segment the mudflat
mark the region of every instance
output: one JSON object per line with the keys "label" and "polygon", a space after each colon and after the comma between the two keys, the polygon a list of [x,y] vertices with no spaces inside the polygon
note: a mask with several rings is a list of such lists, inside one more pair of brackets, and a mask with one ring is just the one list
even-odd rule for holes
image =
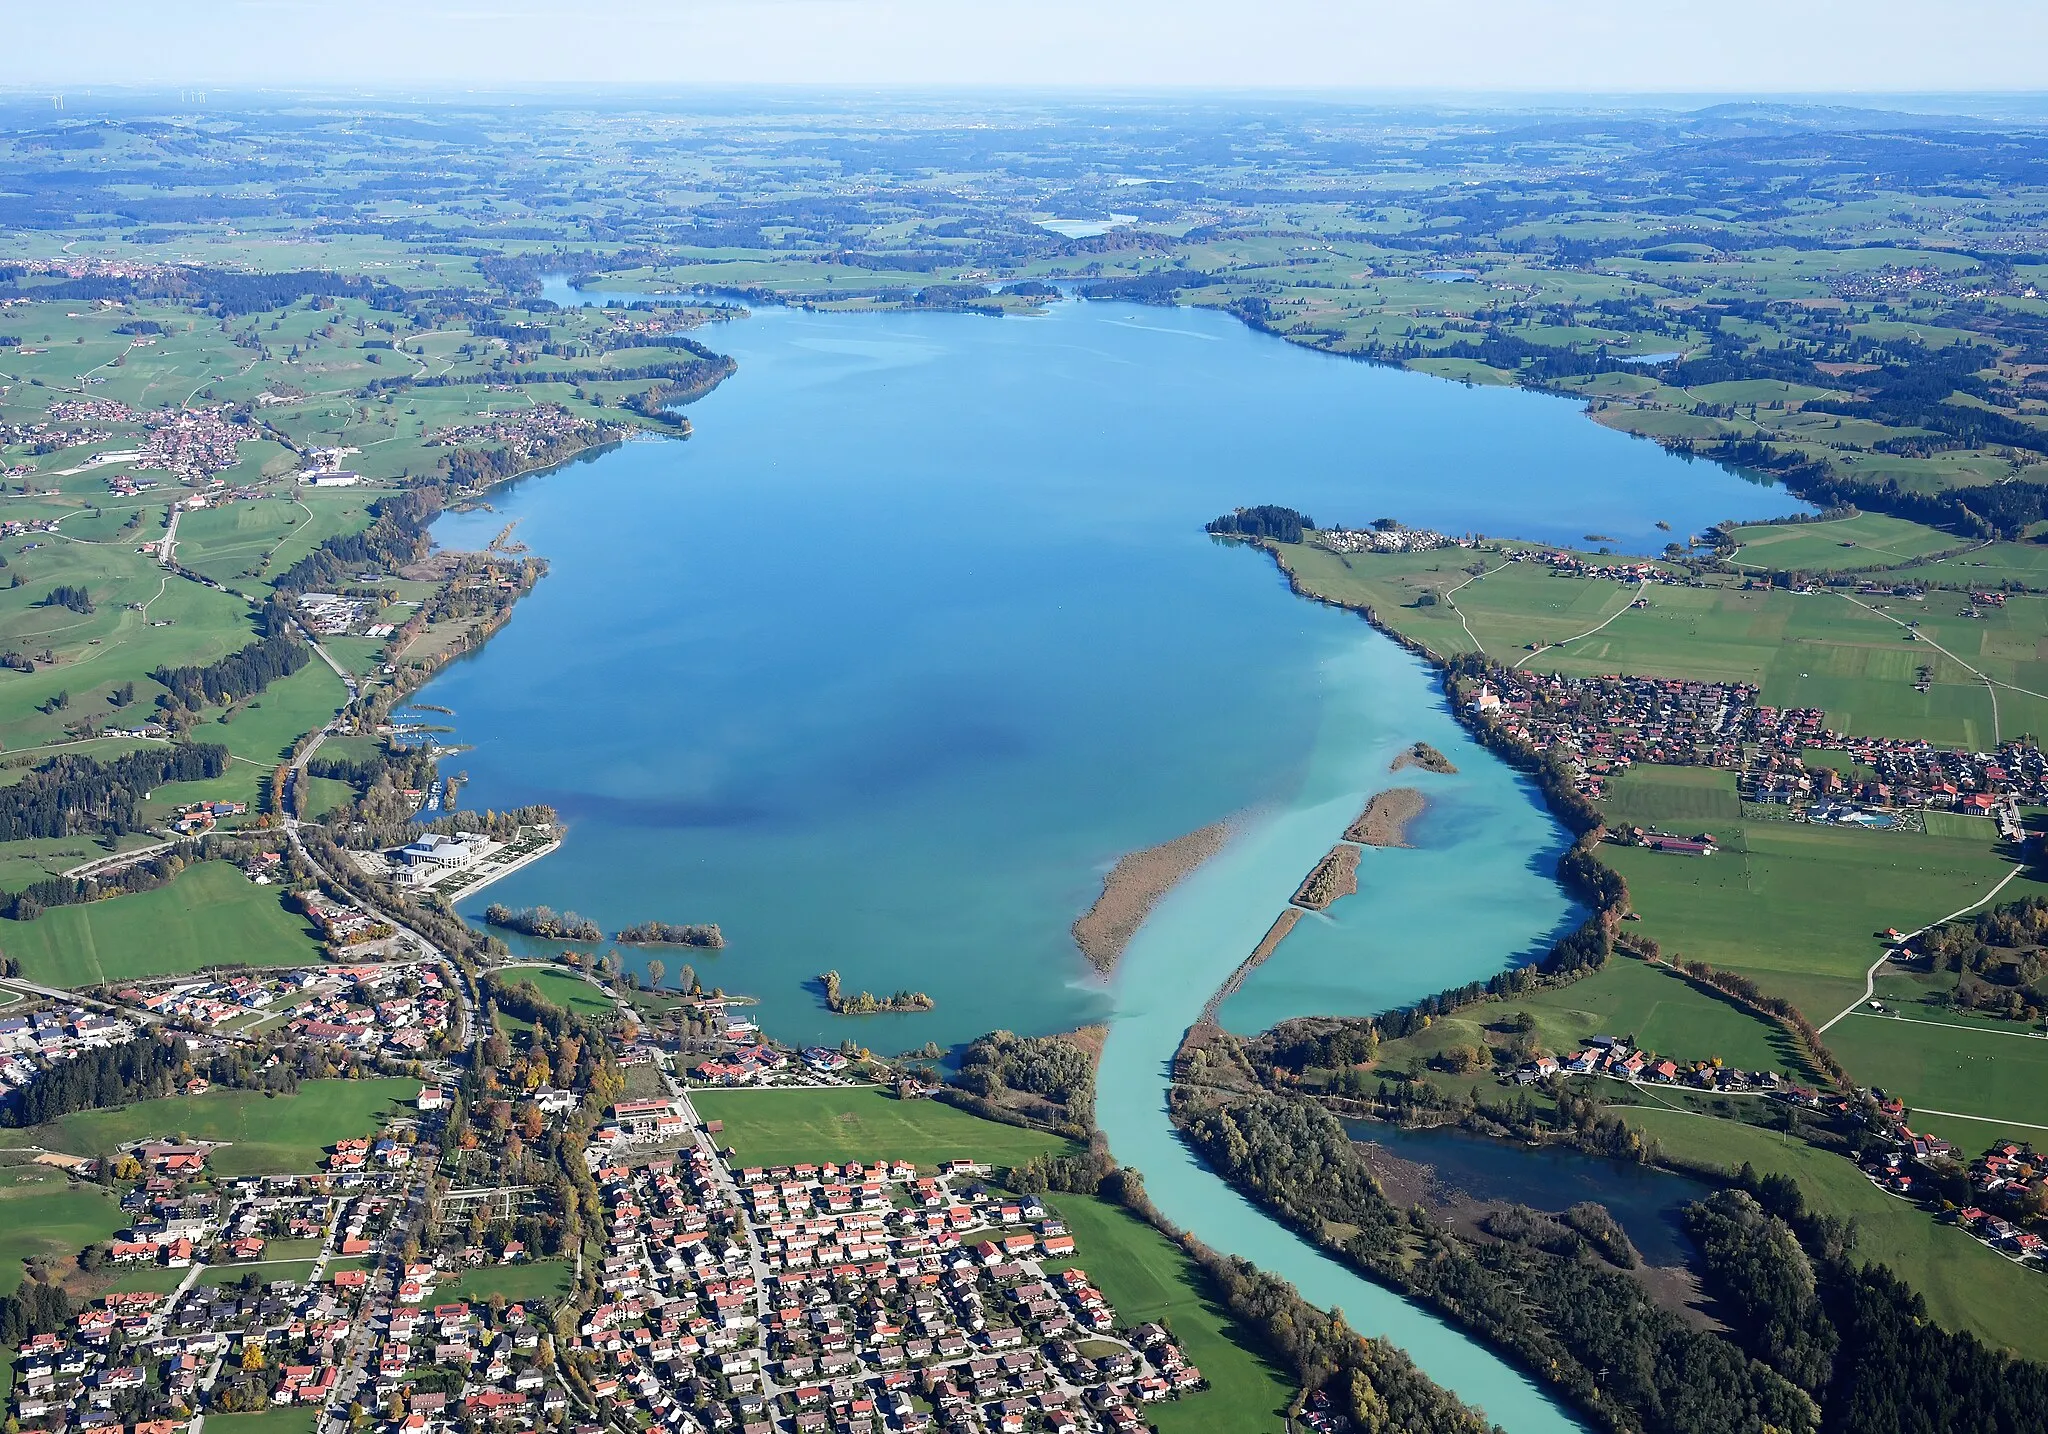
{"label": "mudflat", "polygon": [[1073,923],[1072,933],[1077,945],[1092,964],[1105,973],[1113,970],[1124,949],[1157,901],[1179,881],[1220,849],[1229,832],[1228,822],[1218,822],[1153,847],[1124,854],[1104,878],[1103,889],[1091,907]]}
{"label": "mudflat", "polygon": [[1344,834],[1347,841],[1382,847],[1407,847],[1406,828],[1426,807],[1426,797],[1420,790],[1405,787],[1386,790],[1373,795],[1359,816]]}

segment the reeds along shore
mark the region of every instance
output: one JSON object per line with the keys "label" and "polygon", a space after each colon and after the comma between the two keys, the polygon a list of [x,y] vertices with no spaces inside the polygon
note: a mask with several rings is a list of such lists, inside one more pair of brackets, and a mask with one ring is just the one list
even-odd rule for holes
{"label": "reeds along shore", "polygon": [[1088,910],[1072,924],[1072,935],[1084,955],[1103,974],[1113,970],[1127,944],[1159,899],[1180,880],[1220,850],[1229,833],[1229,823],[1220,821],[1159,845],[1125,854],[1104,878],[1102,891]]}
{"label": "reeds along shore", "polygon": [[1420,790],[1405,787],[1391,789],[1375,794],[1344,834],[1347,841],[1382,847],[1408,847],[1406,828],[1426,808],[1426,797]]}

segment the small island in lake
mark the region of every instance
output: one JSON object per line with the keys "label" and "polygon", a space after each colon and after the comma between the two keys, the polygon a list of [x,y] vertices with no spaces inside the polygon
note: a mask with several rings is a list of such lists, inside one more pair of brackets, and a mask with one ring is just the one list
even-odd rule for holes
{"label": "small island in lake", "polygon": [[1327,854],[1307,876],[1293,897],[1295,905],[1319,912],[1342,897],[1354,894],[1357,889],[1356,872],[1360,857],[1360,847],[1341,842]]}
{"label": "small island in lake", "polygon": [[1071,931],[1078,946],[1097,970],[1107,973],[1114,968],[1126,945],[1157,902],[1172,886],[1219,850],[1230,830],[1227,822],[1218,822],[1159,845],[1125,854],[1104,878],[1102,891],[1086,913],[1074,922]]}
{"label": "small island in lake", "polygon": [[1389,769],[1396,772],[1412,765],[1437,774],[1455,774],[1458,769],[1438,750],[1426,742],[1418,741],[1393,760]]}
{"label": "small island in lake", "polygon": [[723,948],[725,941],[721,929],[716,923],[700,924],[673,924],[656,921],[649,921],[620,930],[615,939],[624,945],[669,945],[713,949]]}
{"label": "small island in lake", "polygon": [[1381,847],[1407,846],[1406,826],[1425,809],[1426,797],[1420,790],[1405,787],[1385,790],[1372,796],[1359,816],[1344,834],[1346,841]]}
{"label": "small island in lake", "polygon": [[924,992],[902,990],[884,999],[865,991],[849,997],[843,993],[839,973],[834,970],[824,973],[817,979],[824,993],[827,1009],[838,1015],[857,1015],[929,1011],[935,1007],[934,999]]}
{"label": "small island in lake", "polygon": [[598,925],[571,912],[558,913],[546,905],[517,909],[494,903],[486,908],[484,918],[487,924],[537,938],[568,941],[601,941],[604,935]]}

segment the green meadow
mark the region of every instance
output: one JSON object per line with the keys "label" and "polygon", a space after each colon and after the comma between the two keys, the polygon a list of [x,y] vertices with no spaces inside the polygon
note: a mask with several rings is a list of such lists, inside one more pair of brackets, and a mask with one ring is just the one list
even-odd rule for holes
{"label": "green meadow", "polygon": [[139,977],[182,974],[217,965],[278,966],[319,962],[321,947],[304,918],[284,907],[281,887],[251,883],[237,868],[224,862],[204,862],[188,868],[167,886],[81,905],[50,908],[34,921],[0,920],[0,947],[20,963],[23,977],[44,984],[74,988]]}
{"label": "green meadow", "polygon": [[[1953,912],[1989,892],[2013,867],[1982,842],[1961,838],[1752,820],[1715,831],[1722,850],[1710,857],[1690,857],[1606,844],[1600,857],[1623,876],[1642,922],[1633,928],[1657,940],[1666,956],[1689,958],[1748,975],[1765,991],[1790,1000],[1819,1023],[1859,996],[1865,971],[1885,950],[1880,933],[1888,928],[1910,931]],[[2048,891],[2042,884],[2024,876],[2000,893],[2003,901]]]}
{"label": "green meadow", "polygon": [[717,1143],[735,1150],[740,1164],[769,1165],[861,1159],[905,1159],[927,1169],[950,1159],[974,1159],[998,1166],[1017,1166],[1036,1154],[1069,1150],[1069,1142],[1059,1137],[993,1122],[932,1100],[901,1100],[877,1088],[776,1089],[690,1092],[690,1101],[704,1119],[725,1122]]}
{"label": "green meadow", "polygon": [[128,1143],[168,1136],[229,1144],[209,1156],[209,1169],[222,1176],[262,1173],[312,1173],[320,1167],[324,1151],[340,1139],[369,1135],[416,1096],[419,1082],[404,1078],[305,1081],[295,1093],[271,1096],[252,1091],[216,1089],[194,1096],[178,1096],[137,1102],[117,1108],[77,1112],[35,1129],[35,1140],[46,1147],[82,1155],[103,1156]]}
{"label": "green meadow", "polygon": [[1136,1216],[1095,1196],[1053,1193],[1046,1200],[1074,1235],[1078,1252],[1073,1260],[1048,1262],[1047,1270],[1082,1267],[1115,1309],[1122,1327],[1157,1321],[1170,1328],[1188,1358],[1205,1375],[1211,1387],[1147,1411],[1162,1434],[1202,1434],[1211,1430],[1228,1430],[1235,1434],[1277,1434],[1288,1427],[1284,1411],[1295,1393],[1290,1379],[1251,1351],[1261,1344],[1257,1333],[1240,1325],[1224,1306],[1210,1279],[1184,1251]]}

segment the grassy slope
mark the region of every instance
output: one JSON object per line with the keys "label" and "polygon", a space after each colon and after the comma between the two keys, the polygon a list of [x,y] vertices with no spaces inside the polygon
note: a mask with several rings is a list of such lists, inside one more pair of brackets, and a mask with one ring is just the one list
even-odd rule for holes
{"label": "grassy slope", "polygon": [[1855,517],[1814,523],[1746,526],[1734,533],[1742,548],[1737,557],[1741,563],[1770,569],[1816,571],[1894,564],[1964,545],[1963,539],[1910,521],[1872,513],[1859,513]]}
{"label": "grassy slope", "polygon": [[294,1094],[269,1098],[253,1092],[217,1089],[198,1096],[180,1096],[140,1102],[116,1109],[77,1112],[34,1130],[35,1143],[77,1154],[102,1155],[127,1142],[180,1134],[192,1139],[232,1142],[211,1157],[210,1166],[218,1175],[311,1172],[318,1168],[323,1150],[339,1139],[370,1134],[396,1102],[408,1101],[417,1093],[418,1083],[404,1078],[308,1081]]}
{"label": "grassy slope", "polygon": [[[1665,951],[1744,973],[1822,1021],[1859,996],[1865,971],[1884,949],[1876,934],[1889,927],[1910,931],[1980,897],[2012,868],[1984,844],[1964,839],[1756,821],[1718,830],[1724,848],[1712,858],[1681,858],[1633,848],[1603,847],[1601,856],[1627,880],[1634,906],[1645,918],[1639,929],[1657,940]],[[2023,877],[2000,894],[2003,901],[2038,893],[2039,885]]]}
{"label": "grassy slope", "polygon": [[1074,1265],[1084,1268],[1116,1309],[1120,1326],[1158,1320],[1171,1328],[1187,1355],[1210,1381],[1211,1389],[1151,1411],[1161,1432],[1224,1430],[1239,1434],[1285,1429],[1284,1410],[1292,1395],[1291,1381],[1246,1348],[1256,1341],[1223,1307],[1202,1271],[1176,1246],[1150,1226],[1124,1210],[1091,1195],[1057,1194],[1046,1197],[1078,1241],[1075,1260],[1050,1264],[1052,1270]]}
{"label": "grassy slope", "polygon": [[2037,1272],[2020,1268],[1954,1228],[1938,1224],[1923,1211],[1876,1188],[1847,1160],[1759,1129],[1722,1120],[1659,1109],[1632,1107],[1619,1110],[1633,1126],[1656,1136],[1668,1151],[1702,1163],[1731,1169],[1746,1161],[1762,1172],[1781,1171],[1796,1178],[1809,1198],[1830,1211],[1853,1217],[1857,1224],[1857,1252],[1861,1258],[1888,1265],[1926,1298],[1931,1316],[1948,1327],[1970,1329],[1994,1344],[2034,1359],[2048,1358],[2048,1285]]}
{"label": "grassy slope", "polygon": [[505,971],[504,978],[512,984],[532,983],[545,999],[557,1005],[588,1015],[609,1016],[616,1010],[614,1003],[602,992],[578,976],[560,969],[520,967]]}
{"label": "grassy slope", "polygon": [[995,1123],[933,1101],[901,1101],[875,1088],[691,1092],[692,1103],[705,1119],[725,1122],[720,1144],[736,1149],[741,1163],[767,1165],[855,1158],[902,1158],[927,1168],[947,1159],[972,1158],[1003,1166],[1018,1164],[1036,1154],[1069,1148],[1061,1138]]}
{"label": "grassy slope", "polygon": [[271,966],[318,962],[320,949],[302,919],[284,909],[279,887],[255,885],[227,863],[207,862],[187,869],[169,886],[83,905],[52,909],[33,922],[0,921],[0,948],[19,961],[25,978],[47,984],[74,987],[143,976],[190,972],[208,965],[231,963]]}
{"label": "grassy slope", "polygon": [[49,1166],[13,1166],[0,1174],[0,1282],[10,1292],[21,1276],[23,1259],[39,1257],[66,1268],[84,1246],[105,1240],[129,1223],[112,1193],[95,1185],[71,1183],[62,1171]]}

